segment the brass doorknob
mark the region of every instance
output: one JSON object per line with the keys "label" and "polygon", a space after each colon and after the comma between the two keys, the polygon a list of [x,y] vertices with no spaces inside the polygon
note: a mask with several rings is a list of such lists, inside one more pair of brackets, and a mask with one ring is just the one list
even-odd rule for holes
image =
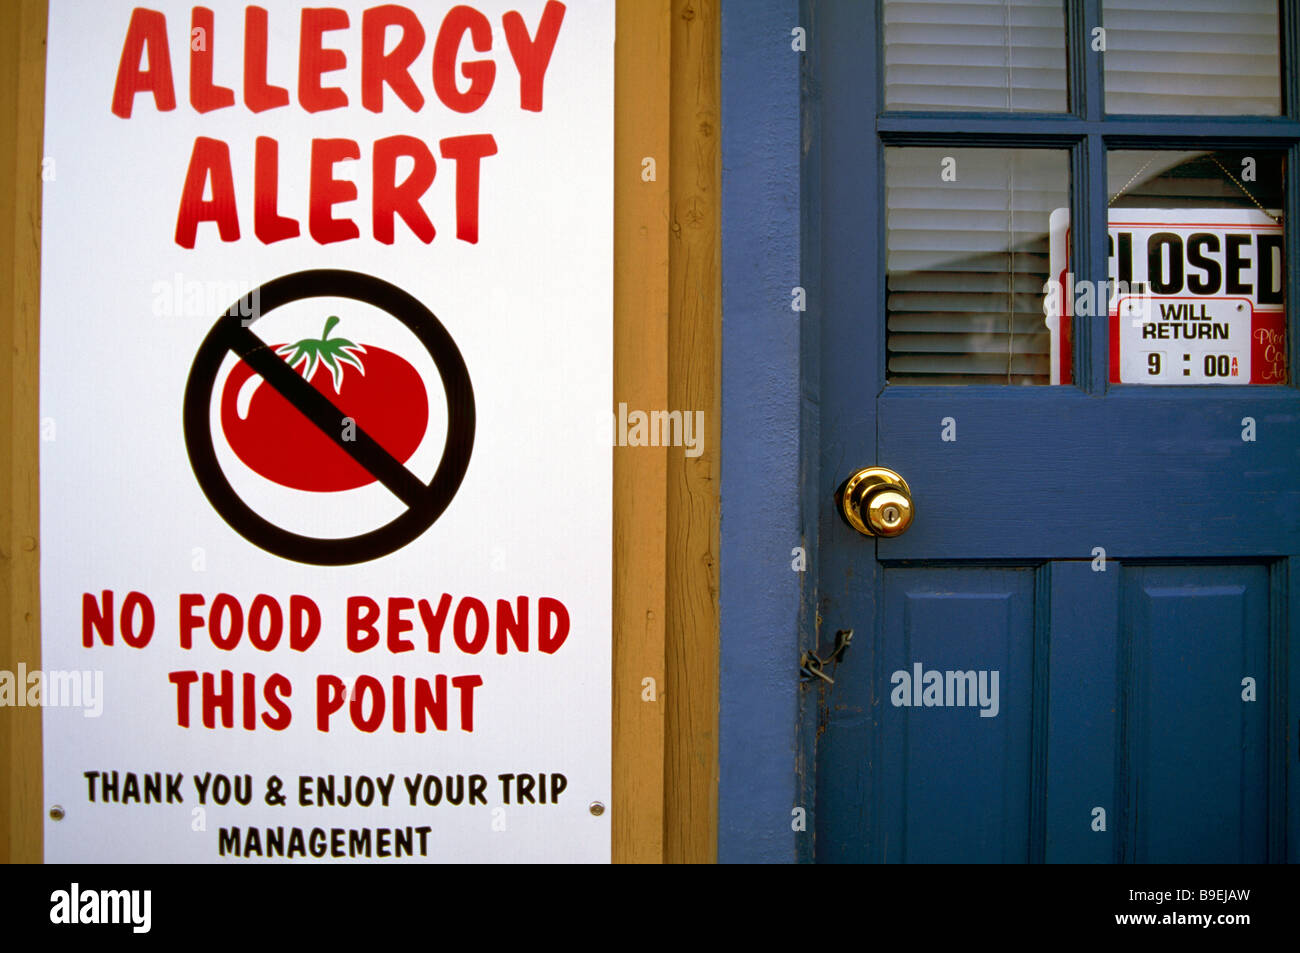
{"label": "brass doorknob", "polygon": [[902,534],[911,524],[914,517],[914,508],[909,486],[898,473],[883,467],[871,467],[861,469],[848,478],[836,492],[836,501],[840,514],[850,526],[862,534],[870,536],[893,537]]}

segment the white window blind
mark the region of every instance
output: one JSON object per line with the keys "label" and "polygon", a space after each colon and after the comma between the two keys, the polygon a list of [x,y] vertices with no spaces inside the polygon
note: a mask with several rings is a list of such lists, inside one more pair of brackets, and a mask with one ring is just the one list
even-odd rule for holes
{"label": "white window blind", "polygon": [[1103,0],[1103,22],[1107,36],[1104,56],[1106,109],[1108,113],[1222,115],[1278,115],[1280,111],[1280,66],[1278,2],[1271,0]]}
{"label": "white window blind", "polygon": [[886,108],[892,110],[959,110],[1064,112],[1067,108],[1064,3],[1060,0],[885,0],[884,9]]}
{"label": "white window blind", "polygon": [[[1068,153],[1061,150],[889,147],[886,152],[887,230],[887,321],[888,379],[891,384],[1050,384],[1050,337],[1044,322],[1043,287],[1049,272],[1048,226],[1051,210],[1068,206]],[[955,181],[940,181],[945,158],[955,159]]]}

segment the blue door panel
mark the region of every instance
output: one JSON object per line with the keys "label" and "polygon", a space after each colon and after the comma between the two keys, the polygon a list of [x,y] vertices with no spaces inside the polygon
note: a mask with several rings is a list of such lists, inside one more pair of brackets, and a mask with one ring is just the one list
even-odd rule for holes
{"label": "blue door panel", "polygon": [[[1125,567],[1123,574],[1123,641],[1121,655],[1123,762],[1121,770],[1127,786],[1124,853],[1137,862],[1185,863],[1190,862],[1257,863],[1267,861],[1269,664],[1269,574],[1266,566],[1206,566]],[[1245,678],[1255,679],[1255,701],[1243,700]]]}
{"label": "blue door panel", "polygon": [[1118,663],[1121,567],[1116,563],[1085,560],[1054,562],[1047,569],[1050,588],[1049,663],[1049,697],[1052,711],[1068,715],[1048,718],[1045,854],[1046,862],[1109,863],[1116,861],[1117,826],[1116,778],[1117,774],[1116,739],[1119,702]]}
{"label": "blue door panel", "polygon": [[[830,861],[923,862],[1264,862],[1270,859],[1270,823],[1285,827],[1283,805],[1270,805],[1270,775],[1286,762],[1286,732],[1272,695],[1285,691],[1285,643],[1272,593],[1280,591],[1267,564],[1130,565],[1079,559],[1026,568],[882,564],[880,630],[876,645],[856,643],[824,690],[819,756],[837,770],[818,775],[818,857]],[[970,683],[947,673],[997,673],[997,714],[981,717],[979,700],[957,690]],[[930,697],[915,692],[917,664],[923,673],[938,672]],[[1242,679],[1255,678],[1254,701],[1244,700]]]}
{"label": "blue door panel", "polygon": [[889,780],[880,787],[881,858],[891,862],[1025,862],[1028,858],[1034,608],[1034,571],[1030,569],[917,569],[885,567],[884,634],[877,714],[882,741],[882,764]]}
{"label": "blue door panel", "polygon": [[[1021,388],[952,388],[962,393],[935,395],[934,389],[887,388],[880,406],[878,464],[898,470],[910,484],[916,507],[916,520],[903,536],[879,542],[880,558],[1080,558],[1100,545],[1111,558],[1165,558],[1185,555],[1248,556],[1288,554],[1295,549],[1300,531],[1300,408],[1293,391],[1244,388],[1201,398],[1134,387],[1101,400],[1073,389]],[[941,441],[945,417],[954,420],[956,441]],[[1245,417],[1255,420],[1254,441],[1242,440]]]}

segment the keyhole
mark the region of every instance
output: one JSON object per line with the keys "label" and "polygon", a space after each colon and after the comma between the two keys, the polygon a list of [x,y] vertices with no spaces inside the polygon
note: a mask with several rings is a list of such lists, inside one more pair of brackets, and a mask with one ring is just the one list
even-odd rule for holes
{"label": "keyhole", "polygon": [[899,514],[897,507],[890,505],[885,507],[882,513],[883,518],[886,523],[891,524],[897,521]]}

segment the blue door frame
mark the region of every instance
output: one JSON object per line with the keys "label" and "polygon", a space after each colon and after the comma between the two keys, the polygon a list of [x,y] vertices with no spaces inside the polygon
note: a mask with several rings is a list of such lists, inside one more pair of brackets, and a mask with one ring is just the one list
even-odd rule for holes
{"label": "blue door frame", "polygon": [[801,794],[796,787],[799,627],[803,574],[791,570],[791,550],[805,542],[799,494],[807,455],[801,440],[801,315],[791,311],[791,288],[800,284],[802,233],[800,191],[800,54],[791,50],[791,30],[800,24],[798,0],[728,1],[722,3],[722,441],[720,538],[719,862],[789,862],[796,859],[796,836],[790,820]]}
{"label": "blue door frame", "polygon": [[[940,115],[877,114],[881,64],[875,24],[851,0],[722,0],[723,310],[719,860],[737,862],[813,860],[818,712],[804,709],[797,668],[800,649],[829,647],[817,629],[818,605],[848,572],[882,591],[874,549],[822,562],[818,538],[829,533],[826,487],[846,465],[871,465],[881,447],[906,455],[912,420],[933,422],[933,390],[902,396],[888,432],[879,433],[875,396],[884,389],[884,348],[870,348],[880,359],[863,368],[856,348],[822,338],[825,316],[850,312],[868,301],[883,314],[883,145],[953,143]],[[1025,121],[997,114],[960,116],[965,142],[1070,148],[1076,273],[1096,281],[1106,278],[1107,207],[1087,197],[1106,194],[1106,148],[1260,147],[1287,150],[1286,222],[1300,222],[1300,74],[1296,68],[1300,24],[1283,3],[1283,118],[1103,119],[1098,54],[1070,60],[1073,113]],[[1051,398],[1095,415],[1115,414],[1115,427],[1131,412],[1119,391],[1103,402],[1089,399],[1107,392],[1108,344],[1104,327],[1083,321],[1074,340],[1076,386]],[[1270,571],[1275,652],[1300,645],[1300,612],[1286,612],[1286,593],[1300,593],[1300,559],[1275,561]],[[1270,814],[1285,818],[1293,861],[1300,818],[1294,738],[1277,770],[1291,774],[1289,803],[1273,805]],[[1263,526],[1215,555],[1288,555],[1287,538]],[[1163,512],[1164,537],[1149,540],[1150,555],[1167,557],[1191,540],[1183,513]],[[1292,660],[1268,718],[1273,725],[1294,725],[1285,700],[1300,697],[1299,666]],[[1070,35],[1076,38],[1101,21],[1100,0],[1068,4]],[[822,199],[825,171],[847,167],[869,186]],[[1072,567],[1056,567],[1050,619],[1069,617]],[[1059,538],[1020,537],[1011,556],[1048,559],[1062,547]],[[872,436],[861,448],[823,445],[822,418],[838,429]],[[1286,230],[1288,285],[1300,289],[1300,250],[1295,229]],[[992,527],[966,527],[946,536],[953,556]],[[1077,653],[1078,671],[1086,671],[1087,644],[1065,638],[1051,652]],[[1216,393],[1215,406],[1239,420],[1241,395]],[[1300,365],[1300,333],[1288,340],[1292,382]],[[958,475],[931,487],[931,495],[962,492]],[[1276,389],[1251,398],[1290,407],[1290,395]],[[795,286],[807,291],[807,312],[790,309]],[[807,53],[791,49],[796,27],[806,30]],[[917,536],[915,555],[933,556],[932,542]],[[1114,771],[1105,758],[1072,769]],[[999,395],[978,414],[1006,412]],[[1033,583],[1042,592],[1053,570],[1044,570]],[[806,556],[806,571],[797,571],[799,547]],[[1031,858],[1044,856],[1042,843],[1031,846]],[[1088,638],[1122,638],[1118,631]]]}

